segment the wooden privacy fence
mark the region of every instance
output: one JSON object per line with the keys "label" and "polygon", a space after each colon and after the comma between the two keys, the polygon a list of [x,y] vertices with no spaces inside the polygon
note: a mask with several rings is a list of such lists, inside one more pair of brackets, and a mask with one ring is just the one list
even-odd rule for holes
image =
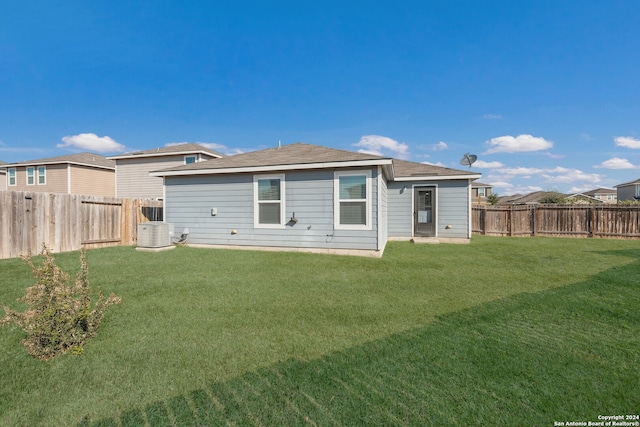
{"label": "wooden privacy fence", "polygon": [[60,252],[107,246],[124,245],[133,245],[137,240],[137,224],[151,220],[162,220],[162,201],[139,199],[126,199],[50,193],[6,191],[0,191],[0,259],[17,257],[21,255],[41,253],[43,244],[54,252]]}
{"label": "wooden privacy fence", "polygon": [[487,235],[514,236],[539,236],[609,238],[640,238],[640,206],[628,205],[528,205],[524,206],[485,206],[472,208],[472,232]]}

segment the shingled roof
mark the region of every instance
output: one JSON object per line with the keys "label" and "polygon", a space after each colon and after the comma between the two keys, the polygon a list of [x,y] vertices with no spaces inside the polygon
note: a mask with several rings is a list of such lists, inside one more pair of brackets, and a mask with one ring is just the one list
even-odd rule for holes
{"label": "shingled roof", "polygon": [[388,178],[399,180],[414,180],[437,177],[477,178],[479,174],[427,164],[406,161],[372,154],[338,149],[303,143],[295,143],[288,145],[235,155],[151,172],[152,176],[173,176],[197,174],[212,174],[272,170],[284,170],[377,165],[383,166]]}
{"label": "shingled roof", "polygon": [[5,167],[57,164],[71,164],[115,170],[115,162],[99,154],[85,152],[75,154],[31,160],[7,164],[6,163]]}
{"label": "shingled roof", "polygon": [[393,159],[394,173],[395,178],[413,178],[417,179],[419,177],[436,177],[440,176],[444,177],[459,176],[477,176],[478,174],[474,172],[460,170],[438,166],[430,164],[420,163],[396,159]]}
{"label": "shingled roof", "polygon": [[223,157],[222,154],[196,143],[184,143],[164,147],[126,153],[119,155],[108,157],[112,160],[141,157],[150,157],[170,155],[189,154],[206,154],[215,157]]}

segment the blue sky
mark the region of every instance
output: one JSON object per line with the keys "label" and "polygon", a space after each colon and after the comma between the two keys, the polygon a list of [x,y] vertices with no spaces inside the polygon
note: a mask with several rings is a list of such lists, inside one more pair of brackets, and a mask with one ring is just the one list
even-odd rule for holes
{"label": "blue sky", "polygon": [[640,1],[543,1],[277,1],[57,1],[5,0],[0,17],[0,161],[14,162],[87,151],[110,155],[182,142],[198,142],[229,155],[298,141],[466,169],[458,163],[466,152],[478,155],[472,168],[501,195],[541,190],[572,192],[617,185],[640,177]]}

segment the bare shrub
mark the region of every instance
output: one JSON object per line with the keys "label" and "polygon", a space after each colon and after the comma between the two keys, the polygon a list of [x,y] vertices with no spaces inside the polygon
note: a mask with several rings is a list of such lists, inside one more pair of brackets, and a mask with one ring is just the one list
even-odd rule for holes
{"label": "bare shrub", "polygon": [[23,341],[28,353],[46,361],[69,350],[74,354],[81,354],[86,341],[97,334],[105,311],[110,305],[121,303],[121,298],[112,293],[107,299],[98,287],[98,299],[91,310],[91,291],[88,281],[88,269],[85,250],[81,251],[80,259],[81,269],[77,274],[74,283],[69,283],[69,275],[57,266],[47,247],[43,249],[44,260],[40,266],[35,265],[31,256],[22,257],[30,265],[37,284],[26,289],[26,295],[18,300],[27,304],[28,308],[22,313],[3,306],[6,316],[0,321],[0,325],[14,323],[27,333],[27,337]]}

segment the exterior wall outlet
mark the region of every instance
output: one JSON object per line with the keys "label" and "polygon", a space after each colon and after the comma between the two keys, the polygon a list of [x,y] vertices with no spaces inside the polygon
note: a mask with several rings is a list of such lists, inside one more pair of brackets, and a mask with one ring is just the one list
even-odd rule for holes
{"label": "exterior wall outlet", "polygon": [[211,216],[216,216],[218,212],[217,208],[211,208]]}

